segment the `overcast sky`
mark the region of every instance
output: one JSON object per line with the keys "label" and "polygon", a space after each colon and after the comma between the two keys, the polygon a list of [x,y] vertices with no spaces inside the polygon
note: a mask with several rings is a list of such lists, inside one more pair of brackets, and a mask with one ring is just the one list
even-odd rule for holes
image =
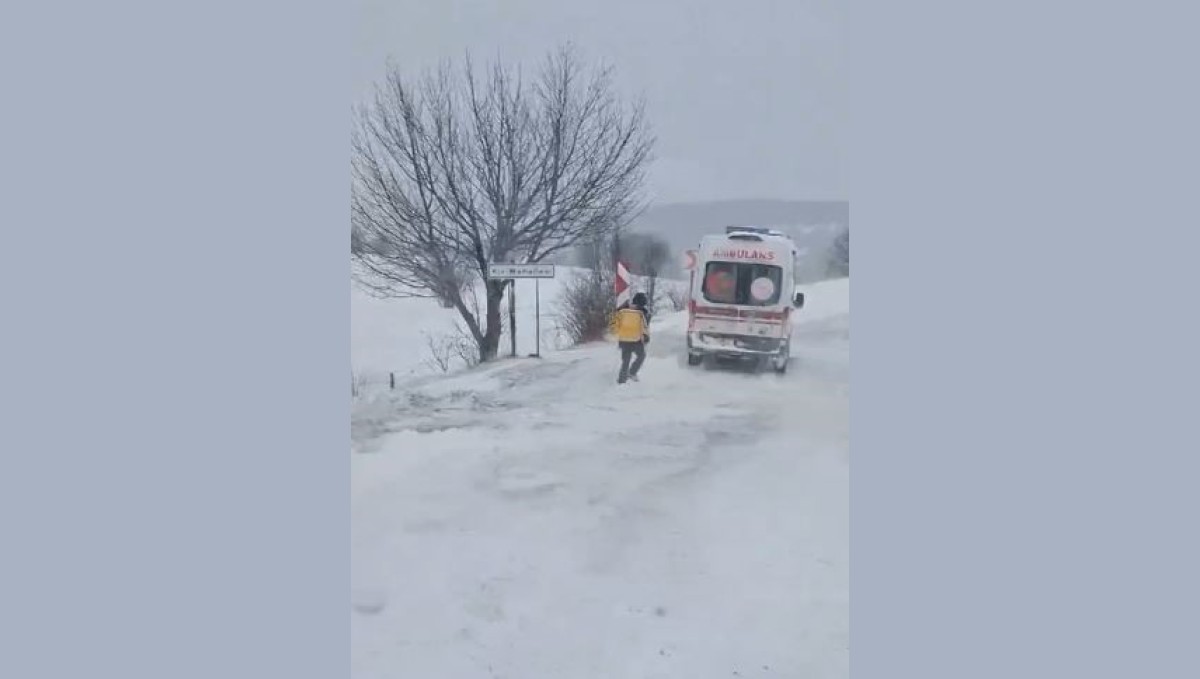
{"label": "overcast sky", "polygon": [[396,59],[406,70],[426,68],[445,58],[459,59],[468,48],[479,58],[499,53],[507,60],[535,65],[555,44],[574,41],[586,58],[604,58],[614,65],[623,94],[644,94],[658,143],[649,176],[651,196],[662,202],[741,198],[848,199],[844,164],[847,115],[841,0],[467,0],[355,0],[353,99],[361,102],[383,71],[387,58]]}

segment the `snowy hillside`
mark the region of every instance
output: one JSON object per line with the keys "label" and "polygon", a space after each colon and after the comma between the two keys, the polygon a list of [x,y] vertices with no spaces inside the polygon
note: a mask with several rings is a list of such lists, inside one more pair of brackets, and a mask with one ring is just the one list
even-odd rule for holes
{"label": "snowy hillside", "polygon": [[[408,677],[539,679],[609,679],[849,676],[849,281],[831,281],[804,287],[809,302],[796,317],[792,369],[785,375],[687,367],[683,356],[685,313],[657,316],[641,383],[617,385],[618,351],[609,343],[546,353],[546,358],[506,361],[454,375],[424,378],[356,402],[352,425],[352,544],[351,671],[356,679]],[[381,303],[352,294],[355,368],[378,373],[416,365],[412,352],[423,328],[450,328],[455,314],[426,299]],[[517,291],[522,304],[533,304],[532,281]],[[543,282],[543,304],[555,296],[554,285]],[[521,354],[532,350],[532,337],[519,336]],[[531,329],[531,311],[518,321]]]}

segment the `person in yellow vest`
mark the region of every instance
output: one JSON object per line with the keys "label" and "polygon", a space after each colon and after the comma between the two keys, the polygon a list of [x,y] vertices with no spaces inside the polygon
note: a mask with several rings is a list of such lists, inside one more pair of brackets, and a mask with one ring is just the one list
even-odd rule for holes
{"label": "person in yellow vest", "polygon": [[614,315],[612,324],[621,352],[621,366],[617,383],[624,384],[630,379],[638,381],[637,375],[645,359],[645,346],[649,341],[649,331],[650,313],[646,308],[647,296],[640,292],[633,296],[632,303],[623,304]]}

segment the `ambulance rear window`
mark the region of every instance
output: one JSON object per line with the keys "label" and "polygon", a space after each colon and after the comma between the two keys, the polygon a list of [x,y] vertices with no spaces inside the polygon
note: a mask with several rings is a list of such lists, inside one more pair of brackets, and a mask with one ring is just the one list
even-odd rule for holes
{"label": "ambulance rear window", "polygon": [[781,294],[782,282],[782,270],[779,266],[751,263],[714,261],[708,263],[702,285],[702,292],[706,300],[713,303],[732,304],[746,306],[766,306],[778,303]]}

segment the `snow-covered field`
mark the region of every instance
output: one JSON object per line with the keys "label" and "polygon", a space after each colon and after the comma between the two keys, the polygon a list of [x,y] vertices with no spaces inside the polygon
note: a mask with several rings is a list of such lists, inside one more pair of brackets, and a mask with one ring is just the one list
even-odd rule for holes
{"label": "snow-covered field", "polygon": [[[366,395],[389,383],[389,374],[395,373],[397,381],[445,374],[440,365],[431,362],[430,339],[436,344],[456,335],[456,324],[465,330],[457,310],[444,308],[432,299],[379,299],[351,282],[351,368]],[[558,266],[555,279],[544,279],[539,282],[530,279],[517,281],[517,355],[524,356],[535,352],[537,335],[536,314],[540,297],[541,323],[541,352],[545,354],[570,345],[558,327],[558,298],[566,281],[584,271],[571,267]],[[502,356],[509,356],[511,345],[506,326],[500,347]],[[660,289],[671,287],[686,287],[685,283],[660,279]],[[503,323],[508,324],[508,297],[502,301]],[[454,360],[450,371],[457,371],[464,367],[460,361]],[[484,298],[481,286],[477,295],[481,306]]]}
{"label": "snow-covered field", "polygon": [[[395,373],[398,380],[441,373],[440,367],[429,363],[429,339],[438,342],[455,334],[457,324],[462,325],[457,310],[444,308],[432,299],[379,299],[368,294],[351,282],[351,356],[353,373],[369,386],[377,386],[387,383],[389,373]],[[535,350],[535,281],[523,280],[517,283],[517,336],[519,353],[526,355]],[[558,278],[543,280],[536,284],[541,298],[543,351],[562,343],[553,317],[556,311],[555,302],[565,276],[573,274],[573,270],[565,270]],[[501,347],[504,355],[508,354],[510,344],[506,333]],[[502,309],[507,324],[508,302],[506,297]],[[478,298],[482,306],[483,295],[481,290]]]}
{"label": "snow-covered field", "polygon": [[[823,678],[849,676],[849,281],[831,281],[803,287],[809,302],[796,319],[792,369],[784,376],[685,366],[683,348],[684,314],[658,315],[641,383],[617,385],[618,352],[610,343],[557,351],[543,343],[545,358],[509,360],[457,374],[408,380],[395,392],[378,392],[355,403],[352,427],[352,676],[361,679],[409,677],[533,679],[763,677]],[[421,344],[420,330],[452,326],[454,314],[424,299],[375,304],[352,296],[352,325],[356,370],[383,372],[417,364],[405,342]],[[532,304],[532,281],[519,289],[519,302]],[[532,339],[518,335],[520,354],[532,351]],[[543,304],[555,296],[554,285],[543,282]],[[531,310],[517,321],[531,329]]]}

